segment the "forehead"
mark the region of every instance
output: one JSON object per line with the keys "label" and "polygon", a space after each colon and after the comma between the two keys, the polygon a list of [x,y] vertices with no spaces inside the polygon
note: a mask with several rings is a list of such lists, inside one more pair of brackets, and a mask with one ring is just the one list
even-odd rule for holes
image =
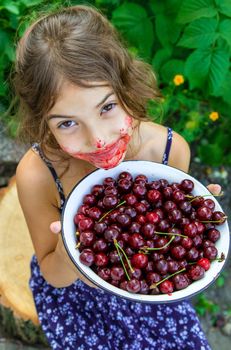
{"label": "forehead", "polygon": [[61,84],[59,91],[56,101],[57,102],[74,97],[77,100],[79,100],[85,96],[91,95],[95,96],[104,94],[106,91],[106,94],[109,90],[113,90],[108,82],[86,82],[86,86],[81,86],[65,81]]}
{"label": "forehead", "polygon": [[62,81],[59,87],[59,90],[52,107],[47,113],[47,115],[51,113],[56,113],[60,112],[64,109],[70,109],[72,108],[90,107],[97,104],[99,102],[109,93],[114,92],[111,86],[108,82],[86,82],[86,86],[80,86],[67,81]]}

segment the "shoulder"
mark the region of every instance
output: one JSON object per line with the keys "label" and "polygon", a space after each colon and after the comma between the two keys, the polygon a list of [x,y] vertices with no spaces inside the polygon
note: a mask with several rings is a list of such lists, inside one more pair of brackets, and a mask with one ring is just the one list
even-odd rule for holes
{"label": "shoulder", "polygon": [[[168,128],[164,126],[150,121],[151,122],[142,122],[140,130],[143,139],[143,143],[148,151],[147,152],[149,160],[150,160],[162,163],[163,154],[164,154],[166,146],[168,135]],[[189,167],[190,157],[190,149],[188,144],[184,138],[181,135],[174,131],[172,131],[172,141],[169,156],[169,160],[168,164],[171,166],[187,172]]]}
{"label": "shoulder", "polygon": [[[31,149],[29,149],[22,158],[19,163],[16,170],[16,180],[17,188],[19,195],[19,199],[23,198],[27,195],[30,195],[31,199],[38,198],[44,197],[49,198],[49,202],[50,201],[56,202],[56,189],[54,181],[52,177],[48,168],[42,159]],[[34,195],[32,198],[32,194]]]}

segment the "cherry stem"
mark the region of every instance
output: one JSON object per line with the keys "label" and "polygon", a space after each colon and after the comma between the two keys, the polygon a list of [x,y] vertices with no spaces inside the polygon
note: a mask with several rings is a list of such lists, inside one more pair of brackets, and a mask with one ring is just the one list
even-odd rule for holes
{"label": "cherry stem", "polygon": [[171,238],[164,246],[155,248],[151,248],[147,246],[142,247],[141,246],[140,251],[145,254],[146,253],[149,251],[156,250],[160,250],[166,247],[174,240],[175,236],[172,236]]}
{"label": "cherry stem", "polygon": [[99,222],[100,222],[110,213],[114,210],[116,209],[125,203],[126,203],[126,201],[122,201],[122,202],[118,204],[115,208],[113,208],[104,214],[98,221]]}
{"label": "cherry stem", "polygon": [[206,221],[199,221],[202,223],[217,223],[226,222],[224,220],[228,218],[227,216],[223,216],[221,220],[213,221],[214,220]]}
{"label": "cherry stem", "polygon": [[80,246],[81,244],[82,243],[78,242],[75,247],[75,249],[78,249]]}
{"label": "cherry stem", "polygon": [[116,248],[117,252],[121,262],[126,275],[128,279],[129,281],[130,279],[130,277],[129,276],[126,268],[121,255],[118,247],[119,245],[116,240],[114,240],[114,244]]}
{"label": "cherry stem", "polygon": [[219,197],[224,195],[224,192],[220,192],[222,193],[216,195],[211,193],[212,194],[208,194],[197,196],[185,195],[185,197],[190,198],[192,198],[190,202],[191,202],[196,199],[200,197],[205,197],[210,196]]}
{"label": "cherry stem", "polygon": [[176,233],[169,232],[171,233],[160,232],[154,231],[154,233],[162,235],[166,235],[179,236],[185,238],[189,237],[188,236]]}
{"label": "cherry stem", "polygon": [[174,273],[170,275],[169,275],[160,281],[152,284],[149,288],[152,289],[154,289],[160,284],[166,280],[167,280],[172,277],[186,270],[186,268],[185,268],[181,269],[181,270]]}

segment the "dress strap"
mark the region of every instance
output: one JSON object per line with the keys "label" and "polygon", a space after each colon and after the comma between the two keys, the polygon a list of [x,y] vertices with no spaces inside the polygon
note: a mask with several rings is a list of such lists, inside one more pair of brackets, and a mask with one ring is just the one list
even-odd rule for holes
{"label": "dress strap", "polygon": [[168,130],[167,139],[165,150],[164,154],[163,155],[162,163],[166,165],[168,164],[168,160],[171,147],[173,134],[172,133],[172,129],[168,127],[167,130]]}
{"label": "dress strap", "polygon": [[43,161],[44,161],[51,173],[53,177],[58,191],[60,196],[60,211],[62,211],[64,205],[65,199],[65,197],[62,184],[54,168],[51,163],[45,156],[39,144],[38,143],[34,143],[32,146],[32,150],[40,156]]}

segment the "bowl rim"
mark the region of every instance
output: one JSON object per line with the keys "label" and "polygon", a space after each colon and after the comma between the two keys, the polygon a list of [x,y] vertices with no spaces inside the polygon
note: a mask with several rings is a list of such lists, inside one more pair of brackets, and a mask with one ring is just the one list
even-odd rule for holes
{"label": "bowl rim", "polygon": [[[129,297],[129,295],[124,296],[119,293],[120,292],[116,293],[113,289],[107,288],[101,285],[93,279],[81,268],[73,257],[69,249],[64,232],[64,219],[66,207],[70,197],[75,190],[77,186],[89,176],[94,173],[100,170],[105,170],[100,168],[97,168],[86,175],[78,181],[67,196],[62,209],[61,216],[61,235],[64,246],[69,257],[74,265],[81,273],[89,281],[105,292],[112,294],[118,297],[127,299],[134,302],[139,302],[144,303],[155,304],[176,303],[176,302],[189,299],[202,292],[214,283],[223,271],[227,264],[231,249],[230,247],[231,245],[229,224],[227,219],[226,223],[229,234],[229,244],[226,256],[223,264],[221,268],[214,278],[205,286],[198,290],[194,292],[190,293],[190,295],[180,297],[175,299],[161,300],[145,300],[139,299],[139,295],[145,296],[145,294],[131,293],[133,297]],[[165,167],[172,168],[182,173],[198,182],[209,192],[213,195],[207,188],[207,187],[194,177],[190,174],[182,170],[172,166],[161,163],[151,161],[143,160],[123,160],[120,164],[124,163],[133,162],[144,162],[159,166],[161,165]],[[103,281],[110,285],[114,288],[121,290],[121,288],[111,285],[108,281]],[[80,281],[84,283],[81,279],[78,279],[72,283]],[[134,296],[138,295],[137,300]],[[93,288],[88,285],[85,283],[88,287]],[[179,291],[175,291],[172,293],[176,293]],[[165,294],[159,294],[163,296]],[[220,207],[222,206],[218,203]],[[159,295],[154,295],[155,297]]]}

